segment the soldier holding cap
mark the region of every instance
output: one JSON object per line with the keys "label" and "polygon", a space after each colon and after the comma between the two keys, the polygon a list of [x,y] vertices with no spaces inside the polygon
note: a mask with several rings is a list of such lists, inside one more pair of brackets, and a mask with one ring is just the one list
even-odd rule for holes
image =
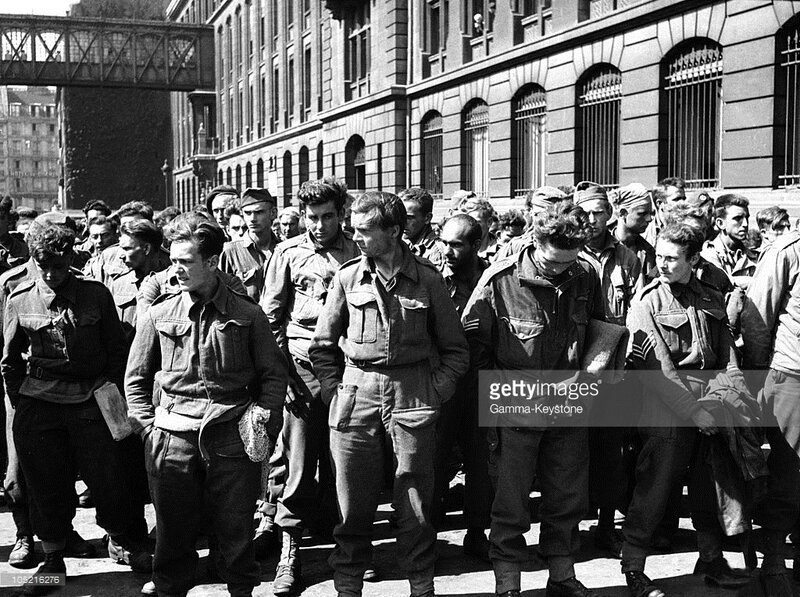
{"label": "soldier holding cap", "polygon": [[250,297],[258,303],[263,290],[266,270],[278,240],[272,232],[271,225],[277,213],[276,201],[266,189],[250,188],[243,193],[241,200],[241,212],[247,226],[247,233],[243,238],[226,243],[219,261],[219,267],[222,271],[236,275],[242,280]]}

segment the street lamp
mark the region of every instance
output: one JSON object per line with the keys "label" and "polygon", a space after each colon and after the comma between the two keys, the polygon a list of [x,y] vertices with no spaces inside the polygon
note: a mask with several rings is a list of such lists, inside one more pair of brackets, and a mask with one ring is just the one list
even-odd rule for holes
{"label": "street lamp", "polygon": [[164,177],[165,187],[165,207],[170,207],[170,183],[169,179],[172,169],[166,158],[161,168],[162,173]]}

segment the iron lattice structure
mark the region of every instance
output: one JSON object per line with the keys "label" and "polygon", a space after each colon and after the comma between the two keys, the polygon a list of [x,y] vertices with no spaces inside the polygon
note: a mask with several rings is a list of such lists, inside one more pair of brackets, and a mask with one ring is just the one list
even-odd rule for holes
{"label": "iron lattice structure", "polygon": [[214,35],[212,26],[187,25],[163,21],[144,21],[112,19],[0,15],[0,85],[42,85],[154,89],[176,91],[213,90],[215,86],[214,63]]}

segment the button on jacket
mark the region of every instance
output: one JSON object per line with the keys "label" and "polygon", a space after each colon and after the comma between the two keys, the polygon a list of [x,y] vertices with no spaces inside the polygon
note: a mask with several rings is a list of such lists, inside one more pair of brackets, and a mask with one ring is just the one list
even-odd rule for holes
{"label": "button on jacket", "polygon": [[344,265],[335,275],[309,351],[310,358],[321,384],[323,399],[329,403],[342,379],[344,365],[341,354],[358,367],[397,368],[429,360],[435,350],[439,356],[439,363],[432,371],[432,384],[441,402],[452,397],[457,380],[466,372],[468,361],[466,342],[456,313],[441,275],[427,260],[417,257],[403,244],[403,262],[391,289],[380,288],[371,260],[363,256]]}
{"label": "button on jacket", "polygon": [[242,280],[246,288],[248,296],[255,301],[258,302],[263,291],[266,270],[278,240],[270,232],[272,240],[266,254],[259,249],[248,233],[244,238],[225,243],[219,262],[220,270],[237,276]]}
{"label": "button on jacket", "polygon": [[[9,296],[6,305],[4,324],[5,345],[2,362],[2,371],[8,395],[13,405],[21,394],[54,402],[80,402],[89,398],[89,393],[98,380],[105,379],[121,384],[124,369],[126,344],[111,294],[102,284],[70,275],[66,282],[55,292],[40,278],[22,283]],[[23,353],[29,349],[28,365],[32,374],[28,375]]]}
{"label": "button on jacket", "polygon": [[642,380],[647,388],[639,426],[648,427],[669,427],[685,425],[700,408],[697,395],[681,370],[696,376],[698,370],[714,370],[726,369],[744,384],[743,378],[737,364],[732,336],[729,330],[723,295],[715,289],[698,281],[694,274],[687,285],[669,284],[657,279],[644,288],[634,300],[627,320],[630,336],[628,363],[631,369],[661,371],[662,375],[649,376]]}
{"label": "button on jacket", "polygon": [[597,252],[588,247],[581,251],[579,258],[584,260],[594,268],[600,278],[602,290],[605,300],[605,318],[607,322],[623,325],[637,281],[641,274],[641,263],[635,254],[609,232],[607,232],[605,245]]}
{"label": "button on jacket", "polygon": [[484,273],[462,315],[462,321],[470,346],[473,368],[484,369],[580,370],[587,324],[590,318],[604,320],[604,306],[599,281],[593,268],[585,262],[576,262],[556,278],[548,279],[541,275],[532,258],[533,246],[510,258],[492,264]]}
{"label": "button on jacket", "polygon": [[[219,283],[213,298],[206,305],[194,300],[189,293],[182,292],[161,296],[139,319],[133,344],[130,353],[125,381],[125,391],[134,428],[145,428],[155,421],[157,426],[173,431],[202,430],[206,424],[240,416],[252,400],[272,412],[268,426],[276,435],[281,425],[282,408],[287,384],[285,359],[276,345],[265,316],[258,306]],[[152,396],[154,379],[161,389],[159,414],[153,405]]]}
{"label": "button on jacket", "polygon": [[800,352],[797,347],[800,333],[800,233],[793,232],[781,236],[775,240],[759,261],[749,287],[742,317],[742,334],[744,338],[744,361],[747,367],[763,369],[768,367],[794,375],[800,374]]}
{"label": "button on jacket", "polygon": [[311,341],[334,275],[341,265],[360,255],[360,251],[355,243],[342,232],[331,246],[325,248],[317,242],[310,233],[306,233],[278,244],[268,266],[264,290],[260,304],[267,316],[279,346],[296,357],[308,361],[308,346]]}

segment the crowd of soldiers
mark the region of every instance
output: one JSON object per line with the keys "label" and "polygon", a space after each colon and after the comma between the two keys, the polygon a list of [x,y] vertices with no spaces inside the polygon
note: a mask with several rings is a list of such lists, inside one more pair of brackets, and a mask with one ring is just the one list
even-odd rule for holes
{"label": "crowd of soldiers", "polygon": [[[302,183],[295,208],[279,209],[266,189],[214,188],[194,211],[163,210],[157,217],[145,202],[130,202],[114,212],[101,200],[87,203],[82,229],[64,213],[24,214],[7,198],[0,201],[0,306],[4,315],[1,371],[5,389],[7,464],[4,487],[18,535],[8,563],[23,569],[38,565],[33,536],[39,537],[45,558],[23,593],[36,596],[54,590],[35,576],[66,575],[65,556],[93,556],[95,549],[71,527],[78,503],[94,505],[110,558],[153,576],[141,592],[162,597],[184,595],[196,584],[198,539],[207,537],[213,573],[234,596],[251,595],[260,578],[258,560],[279,543],[280,554],[272,588],[278,596],[302,591],[301,542],[306,532],[334,538],[329,561],[339,597],[361,596],[364,581],[378,577],[372,559],[373,525],[383,490],[390,489],[398,563],[408,576],[411,597],[433,597],[437,531],[445,520],[445,498],[456,468],[464,470],[464,555],[492,562],[498,596],[519,597],[534,488],[541,494],[539,552],[548,566],[547,597],[595,597],[574,575],[580,520],[597,517],[595,543],[620,562],[631,597],[664,597],[664,591],[644,573],[647,554],[671,549],[685,483],[699,552],[694,573],[719,586],[736,589],[750,582],[752,570],[732,570],[722,553],[725,537],[740,536],[748,568],[756,567],[748,537],[754,521],[764,530],[759,580],[766,595],[781,597],[794,594],[782,550],[800,515],[800,238],[786,210],[774,206],[757,213],[758,230],[750,226],[749,200],[738,194],[687,193],[681,178],[664,179],[651,189],[636,183],[612,191],[592,182],[528,192],[524,208],[497,215],[490,202],[464,190],[452,195],[445,220],[433,227],[433,197],[420,187],[392,193],[369,191],[353,198],[339,179],[328,178]],[[602,384],[585,420],[564,425],[536,417],[514,425],[480,426],[480,371],[554,371],[583,378],[591,347],[614,336],[623,342],[625,380]],[[155,543],[144,515],[148,502],[155,510]],[[128,413],[114,420],[115,399]],[[89,490],[76,496],[78,476]]]}

